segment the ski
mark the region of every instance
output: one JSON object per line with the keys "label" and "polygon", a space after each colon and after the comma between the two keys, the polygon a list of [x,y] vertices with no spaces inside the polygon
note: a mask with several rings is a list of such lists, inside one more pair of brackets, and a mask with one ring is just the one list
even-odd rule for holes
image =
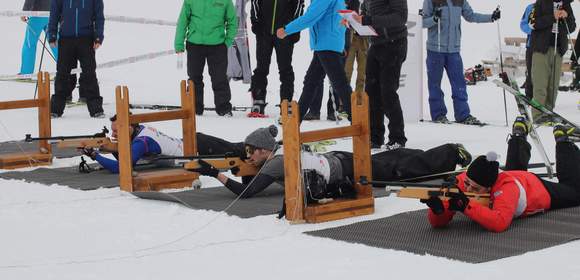
{"label": "ski", "polygon": [[549,116],[556,122],[575,127],[577,131],[578,136],[580,137],[580,126],[568,120],[559,114],[553,111],[548,109],[534,100],[528,99],[523,93],[522,94],[516,86],[514,89],[513,85],[513,81],[509,80],[509,77],[507,77],[509,83],[511,83],[512,85],[509,85],[495,78],[492,82],[498,86],[504,89],[513,95],[514,95],[518,104],[522,103],[526,105],[530,106],[538,110],[544,114]]}
{"label": "ski", "polygon": [[530,108],[525,104],[530,105],[529,102],[525,102],[525,100],[529,100],[520,92],[516,81],[510,80],[509,76],[505,72],[499,75],[504,81],[500,81],[496,79],[492,82],[501,87],[506,91],[514,95],[516,100],[518,110],[521,114],[525,116],[530,123],[530,129],[529,134],[544,163],[548,174],[552,178],[554,171],[549,158],[547,154],[544,146],[533,124],[533,120]]}
{"label": "ski", "polygon": [[491,124],[483,122],[480,124],[466,124],[459,122],[455,121],[443,122],[438,122],[431,120],[425,120],[423,119],[419,121],[421,122],[437,124],[448,125],[458,125],[473,126],[477,127],[492,126]]}
{"label": "ski", "polygon": [[[136,109],[157,110],[176,110],[181,109],[181,106],[174,105],[154,104],[130,104],[129,107],[131,109]],[[245,112],[249,110],[253,107],[243,106],[233,106],[231,111],[241,111]],[[203,109],[209,111],[214,111],[217,109],[214,107],[207,107]]]}

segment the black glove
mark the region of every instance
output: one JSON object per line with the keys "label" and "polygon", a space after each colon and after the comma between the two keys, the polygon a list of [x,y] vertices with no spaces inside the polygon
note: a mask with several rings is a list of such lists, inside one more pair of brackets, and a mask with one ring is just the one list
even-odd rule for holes
{"label": "black glove", "polygon": [[192,171],[202,174],[201,175],[214,177],[216,179],[219,173],[219,170],[212,166],[212,165],[201,159],[197,161],[199,162],[200,167],[195,169],[192,169]]}
{"label": "black glove", "polygon": [[437,23],[441,17],[442,15],[442,9],[440,8],[438,8],[434,10],[433,15],[433,21]]}
{"label": "black glove", "polygon": [[251,25],[251,29],[252,33],[255,33],[253,34],[257,35],[259,31],[259,24],[258,22],[254,23],[252,21]]}
{"label": "black glove", "polygon": [[491,20],[494,21],[499,20],[501,16],[501,12],[499,8],[500,7],[496,8],[493,12],[491,16]]}
{"label": "black glove", "polygon": [[421,199],[420,201],[421,203],[425,203],[433,212],[434,214],[439,215],[443,213],[444,211],[444,207],[442,201],[437,197],[431,197],[428,199]]}
{"label": "black glove", "polygon": [[89,157],[93,160],[97,159],[96,158],[97,153],[94,148],[88,147],[84,147],[80,149],[80,150],[83,155],[85,155]]}
{"label": "black glove", "polygon": [[466,208],[468,205],[470,200],[469,199],[460,189],[456,189],[459,191],[457,192],[449,192],[449,196],[452,198],[449,201],[449,205],[448,209],[452,211],[458,211],[463,212]]}

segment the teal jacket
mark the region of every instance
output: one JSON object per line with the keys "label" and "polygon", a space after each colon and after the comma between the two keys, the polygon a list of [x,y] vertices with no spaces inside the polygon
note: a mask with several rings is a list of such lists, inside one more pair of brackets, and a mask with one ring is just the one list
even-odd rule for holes
{"label": "teal jacket", "polygon": [[174,45],[175,50],[180,52],[185,50],[185,40],[193,44],[208,45],[217,45],[224,44],[228,47],[231,46],[236,35],[238,26],[236,13],[233,4],[231,0],[184,0],[177,24]]}

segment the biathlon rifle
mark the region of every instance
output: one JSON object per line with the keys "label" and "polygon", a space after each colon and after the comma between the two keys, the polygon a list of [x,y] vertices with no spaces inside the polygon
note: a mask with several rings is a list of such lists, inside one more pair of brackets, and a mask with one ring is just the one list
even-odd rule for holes
{"label": "biathlon rifle", "polygon": [[56,142],[58,148],[83,148],[87,147],[94,148],[98,148],[105,151],[117,151],[117,143],[111,141],[111,139],[107,137],[109,130],[104,126],[102,132],[97,133],[90,135],[57,136],[49,137],[41,137],[35,138],[31,137],[31,134],[26,134],[25,140],[26,142],[39,141],[46,140],[52,142]]}
{"label": "biathlon rifle", "polygon": [[[442,200],[448,200],[454,197],[453,193],[459,193],[460,191],[457,186],[456,179],[448,180],[438,184],[436,183],[419,183],[401,182],[379,181],[369,181],[363,176],[360,181],[360,184],[365,185],[369,184],[378,185],[385,185],[388,194],[396,192],[398,197],[420,199],[428,199],[432,197],[438,197]],[[487,206],[489,205],[489,194],[480,194],[467,192],[463,192],[470,200],[482,205]]]}
{"label": "biathlon rifle", "polygon": [[177,164],[182,163],[185,170],[193,170],[201,167],[198,160],[203,160],[219,170],[224,171],[230,170],[235,176],[252,176],[257,174],[258,168],[245,162],[244,158],[241,157],[232,152],[220,155],[205,155],[193,156],[171,157],[159,157],[154,159],[154,161],[165,160],[174,160]]}

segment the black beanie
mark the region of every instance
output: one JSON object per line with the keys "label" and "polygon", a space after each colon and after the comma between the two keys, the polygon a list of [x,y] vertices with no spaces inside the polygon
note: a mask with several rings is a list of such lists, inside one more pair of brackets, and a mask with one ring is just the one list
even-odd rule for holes
{"label": "black beanie", "polygon": [[499,164],[496,160],[498,155],[494,153],[489,153],[485,156],[479,156],[472,162],[467,171],[467,176],[476,183],[482,186],[489,188],[493,186],[497,179],[499,170]]}

